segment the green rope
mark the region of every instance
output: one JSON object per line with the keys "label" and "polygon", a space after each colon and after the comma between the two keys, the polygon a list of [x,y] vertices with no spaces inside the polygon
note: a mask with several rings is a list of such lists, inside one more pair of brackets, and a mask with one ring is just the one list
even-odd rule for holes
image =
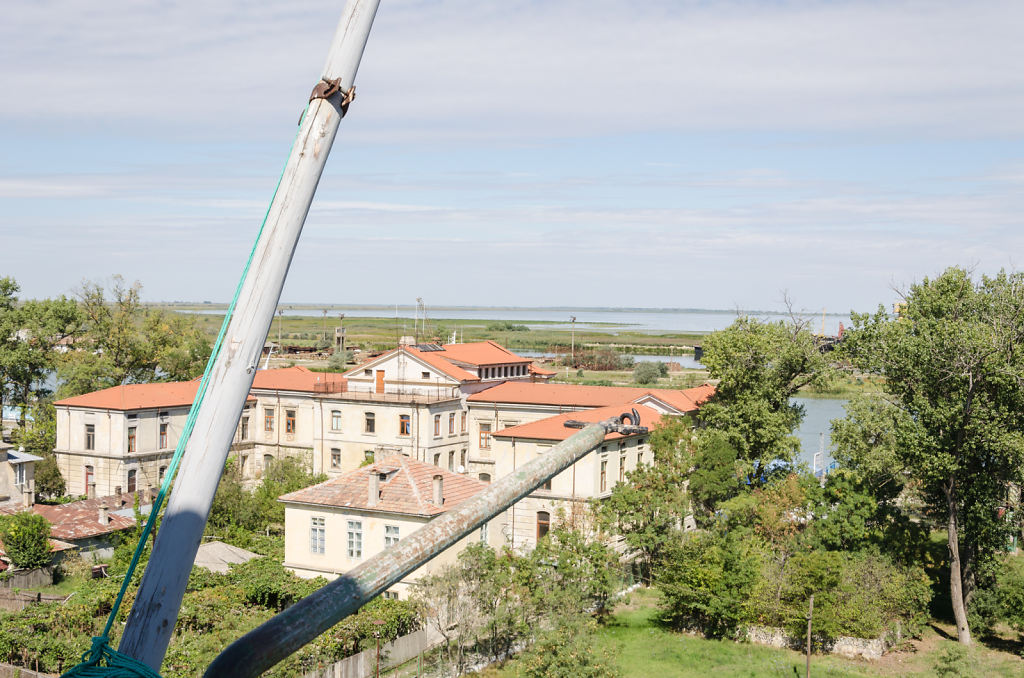
{"label": "green rope", "polygon": [[[271,202],[266,211],[226,314],[207,363],[197,392],[159,492],[153,504],[116,598],[101,635],[93,637],[91,648],[82,655],[81,662],[64,673],[61,678],[160,678],[160,674],[141,662],[118,652],[109,646],[109,634],[141,557],[177,470],[191,434],[207,389],[210,374],[221,349],[225,335],[253,260],[271,208],[279,190],[287,167],[287,161],[278,179]],[[292,150],[309,108],[308,104],[300,119],[298,129],[292,143]]]}

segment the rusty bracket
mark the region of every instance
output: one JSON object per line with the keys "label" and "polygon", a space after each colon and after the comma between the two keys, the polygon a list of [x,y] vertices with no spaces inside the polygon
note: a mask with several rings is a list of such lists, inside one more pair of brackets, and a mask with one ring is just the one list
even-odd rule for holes
{"label": "rusty bracket", "polygon": [[340,105],[342,118],[346,115],[349,107],[355,97],[355,85],[343,91],[340,77],[332,80],[323,78],[314,86],[309,99],[309,103],[316,99],[328,99],[341,91],[343,93]]}
{"label": "rusty bracket", "polygon": [[[627,412],[598,423],[604,428],[607,433],[615,432],[624,435],[646,434],[649,430],[647,427],[639,426],[640,419],[639,414],[634,407],[631,412]],[[581,429],[591,424],[589,423],[576,420],[569,420],[563,423],[565,428]],[[630,422],[627,424],[623,422]]]}

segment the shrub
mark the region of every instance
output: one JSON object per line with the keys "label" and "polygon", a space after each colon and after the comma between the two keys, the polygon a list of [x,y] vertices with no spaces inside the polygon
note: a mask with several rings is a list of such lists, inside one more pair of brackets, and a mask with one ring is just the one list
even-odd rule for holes
{"label": "shrub", "polygon": [[580,619],[563,619],[558,622],[554,629],[541,635],[532,646],[519,658],[517,675],[523,678],[616,678],[621,674],[608,650],[602,652],[594,649],[594,624]]}
{"label": "shrub", "polygon": [[49,565],[52,557],[49,541],[50,535],[50,523],[42,516],[26,511],[4,517],[0,522],[0,539],[3,543],[5,552],[15,566],[28,569]]}
{"label": "shrub", "polygon": [[633,373],[635,383],[643,384],[651,384],[656,382],[662,375],[659,365],[663,364],[650,361],[642,361],[635,366]]}

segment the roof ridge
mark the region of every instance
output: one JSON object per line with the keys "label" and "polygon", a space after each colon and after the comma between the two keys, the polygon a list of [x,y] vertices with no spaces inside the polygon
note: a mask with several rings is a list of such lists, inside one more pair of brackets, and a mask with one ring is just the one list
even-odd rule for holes
{"label": "roof ridge", "polygon": [[409,458],[403,455],[401,455],[400,460],[403,473],[410,485],[417,505],[424,512],[428,511],[433,505],[425,506],[426,502],[423,500],[414,476],[410,471],[406,462]]}

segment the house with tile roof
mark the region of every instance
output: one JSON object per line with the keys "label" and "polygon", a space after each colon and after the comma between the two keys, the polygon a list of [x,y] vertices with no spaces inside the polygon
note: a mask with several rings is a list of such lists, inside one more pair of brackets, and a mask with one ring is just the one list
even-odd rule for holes
{"label": "house with tile roof", "polygon": [[[343,574],[367,559],[394,545],[440,515],[485,490],[488,484],[465,475],[449,472],[401,454],[381,459],[370,465],[344,473],[323,483],[281,496],[278,500],[285,504],[285,566],[303,578],[321,576],[331,579]],[[410,585],[418,579],[453,561],[465,546],[475,541],[484,541],[498,548],[505,543],[504,521],[499,518],[459,542],[402,580],[386,593],[385,597],[405,597]]]}
{"label": "house with tile roof", "polygon": [[[65,480],[68,494],[94,497],[128,493],[159,486],[175,449],[200,381],[120,385],[54,402],[56,418],[56,443],[54,451],[58,466]],[[236,436],[236,446],[247,439],[246,423]],[[256,404],[252,396],[246,406],[246,412]],[[242,420],[249,416],[243,411]]]}
{"label": "house with tile roof", "polygon": [[23,448],[15,449],[14,445],[0,441],[0,506],[17,507],[30,506],[35,502],[34,483],[34,475],[35,463],[42,460],[40,457],[25,452]]}

